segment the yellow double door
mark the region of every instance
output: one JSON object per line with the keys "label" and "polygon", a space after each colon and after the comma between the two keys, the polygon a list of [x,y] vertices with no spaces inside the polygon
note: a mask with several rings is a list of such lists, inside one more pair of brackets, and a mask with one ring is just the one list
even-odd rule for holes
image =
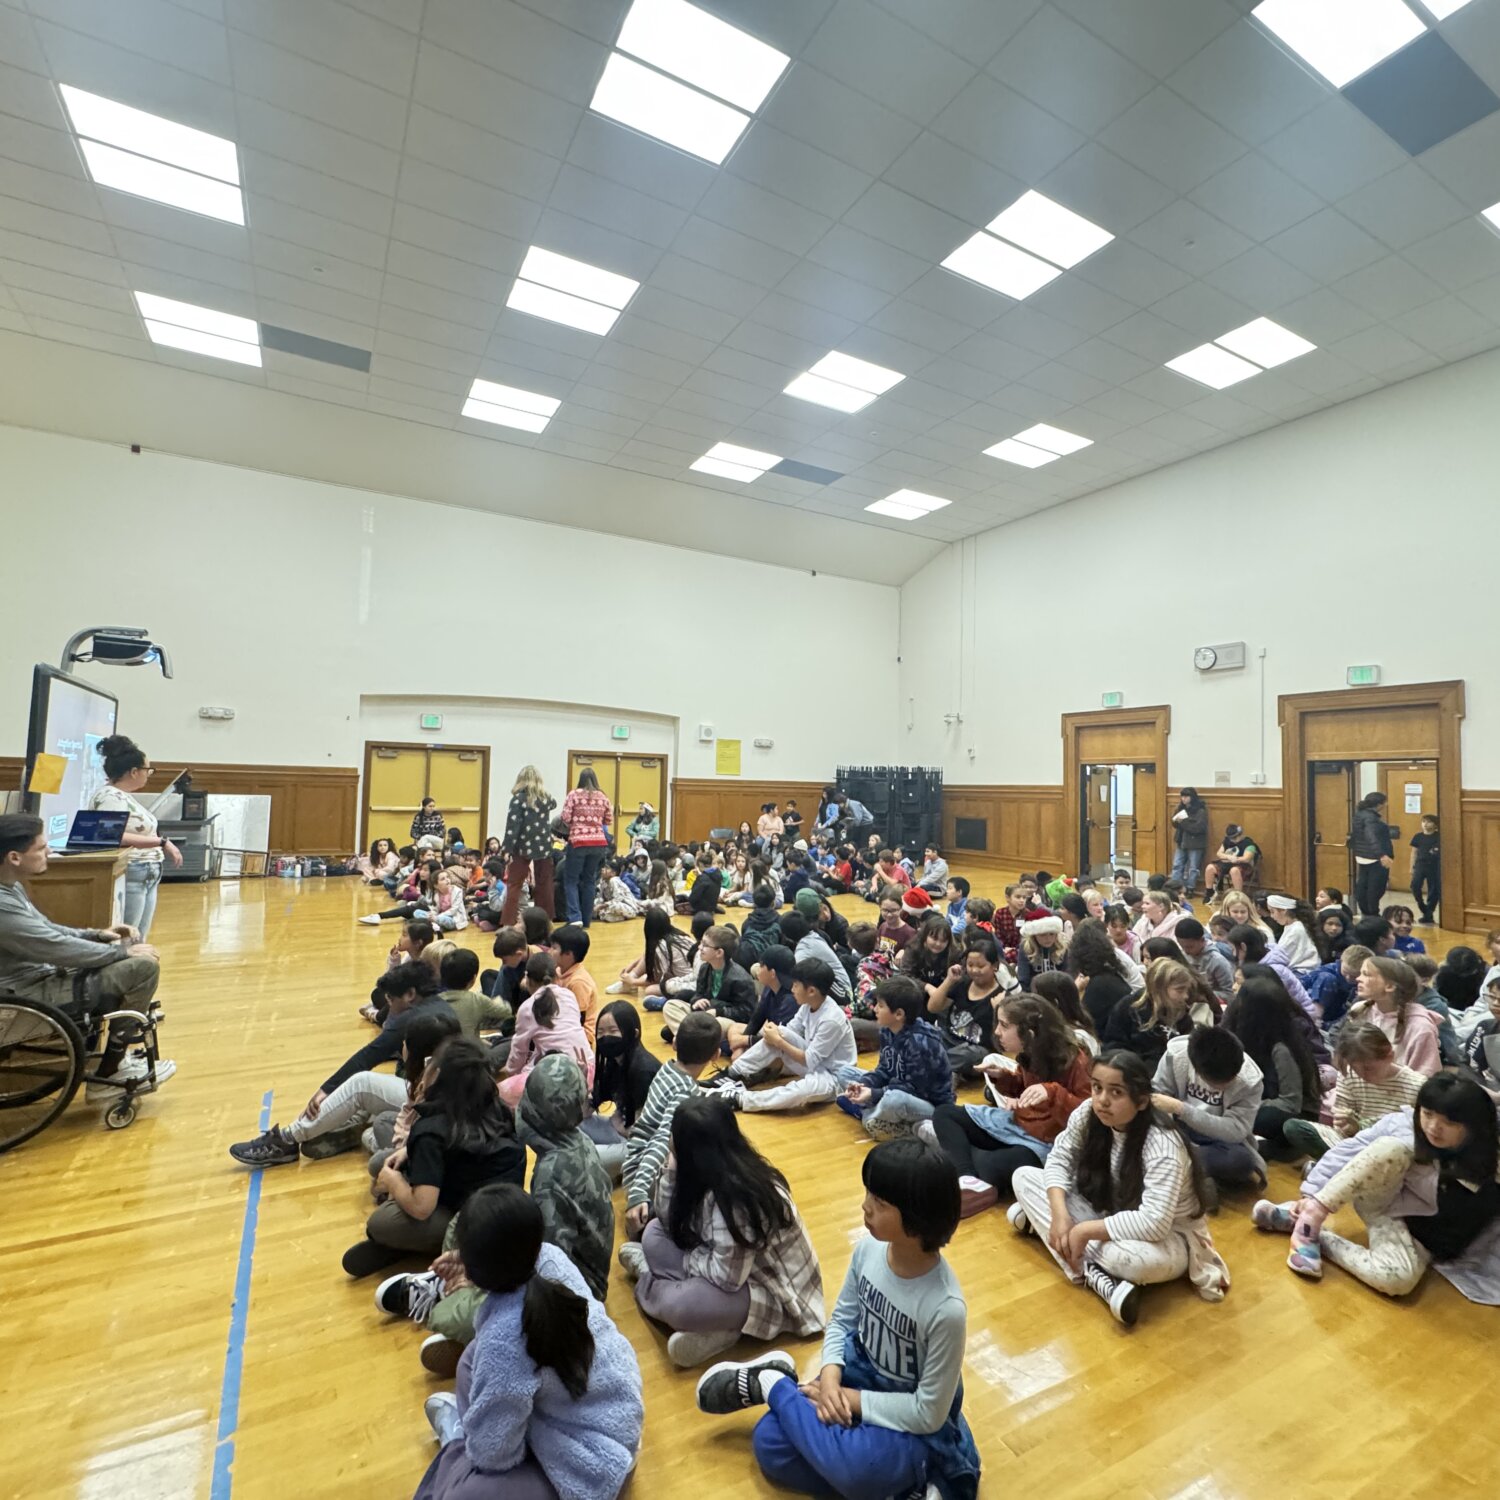
{"label": "yellow double door", "polygon": [[367,748],[365,802],[366,848],[380,837],[389,837],[398,848],[409,841],[412,820],[425,797],[434,798],[447,826],[460,828],[467,846],[482,847],[487,831],[488,748],[484,747],[371,743]]}
{"label": "yellow double door", "polygon": [[634,818],[640,802],[649,802],[656,810],[664,832],[666,823],[667,757],[617,754],[612,752],[586,752],[570,751],[567,784],[569,790],[577,785],[579,773],[586,767],[594,770],[601,788],[610,798],[616,810],[614,836],[616,853],[628,851],[630,840],[625,828]]}

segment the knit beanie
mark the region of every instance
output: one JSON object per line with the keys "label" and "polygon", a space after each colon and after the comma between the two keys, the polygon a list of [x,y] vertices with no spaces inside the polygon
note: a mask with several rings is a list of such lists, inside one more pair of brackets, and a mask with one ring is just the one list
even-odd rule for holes
{"label": "knit beanie", "polygon": [[808,887],[804,887],[796,893],[793,904],[795,910],[815,926],[821,917],[821,905],[822,899],[818,892]]}

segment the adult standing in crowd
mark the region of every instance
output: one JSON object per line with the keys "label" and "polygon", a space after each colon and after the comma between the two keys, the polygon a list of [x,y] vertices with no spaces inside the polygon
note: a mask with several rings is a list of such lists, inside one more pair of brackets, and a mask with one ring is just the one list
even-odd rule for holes
{"label": "adult standing in crowd", "polygon": [[1389,879],[1389,873],[1393,860],[1393,845],[1385,814],[1386,794],[1376,791],[1363,796],[1356,809],[1351,830],[1350,843],[1356,866],[1355,897],[1358,914],[1362,916],[1378,916]]}
{"label": "adult standing in crowd", "polygon": [[410,836],[413,843],[424,837],[436,837],[441,844],[446,834],[446,821],[443,815],[438,809],[435,799],[428,797],[423,797],[420,809],[413,817],[410,828]]}
{"label": "adult standing in crowd", "polygon": [[1173,813],[1175,851],[1171,871],[1172,878],[1180,879],[1190,894],[1199,886],[1205,857],[1208,833],[1208,809],[1194,787],[1184,787],[1179,794],[1179,807]]}
{"label": "adult standing in crowd", "polygon": [[567,921],[587,927],[591,925],[600,867],[609,846],[614,811],[611,799],[601,790],[595,771],[585,766],[580,772],[577,787],[565,797],[559,817],[567,831],[568,851],[564,866],[563,882]]}
{"label": "adult standing in crowd", "polygon": [[174,866],[182,865],[182,853],[160,832],[157,817],[137,799],[136,794],[145,788],[153,769],[147,757],[130,738],[119,735],[108,736],[98,744],[107,783],[96,790],[89,803],[92,810],[127,813],[126,829],[121,841],[129,860],[125,879],[123,923],[139,932],[141,942],[147,938],[154,918],[164,859],[170,859]]}
{"label": "adult standing in crowd", "polygon": [[507,817],[503,848],[508,858],[505,880],[506,892],[500,919],[500,927],[514,927],[519,909],[523,885],[529,874],[532,888],[532,904],[542,909],[550,919],[554,917],[553,844],[550,823],[556,801],[546,791],[537,768],[527,764],[520,771],[513,787]]}

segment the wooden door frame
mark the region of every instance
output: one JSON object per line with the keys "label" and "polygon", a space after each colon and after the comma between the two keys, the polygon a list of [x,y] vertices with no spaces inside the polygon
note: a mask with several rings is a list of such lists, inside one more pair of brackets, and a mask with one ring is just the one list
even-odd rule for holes
{"label": "wooden door frame", "polygon": [[[1307,789],[1306,719],[1313,714],[1391,708],[1433,709],[1438,716],[1437,783],[1442,833],[1442,899],[1445,927],[1464,930],[1461,722],[1465,713],[1465,685],[1462,679],[1438,682],[1341,689],[1278,696],[1278,716],[1281,732],[1283,800],[1283,850],[1289,889],[1295,890],[1310,877],[1311,867]],[[1370,754],[1368,748],[1352,744],[1320,752],[1317,759],[1362,761],[1431,757],[1428,749]]]}
{"label": "wooden door frame", "polygon": [[438,743],[428,741],[406,742],[385,739],[367,740],[364,744],[360,790],[360,852],[368,852],[369,787],[374,751],[377,747],[404,750],[475,752],[479,754],[481,762],[480,832],[478,848],[482,850],[488,827],[490,747],[482,745]]}
{"label": "wooden door frame", "polygon": [[[1167,704],[1136,708],[1106,709],[1062,714],[1064,808],[1066,848],[1073,848],[1074,869],[1064,873],[1076,873],[1085,866],[1075,862],[1087,859],[1087,851],[1082,841],[1081,812],[1081,775],[1083,763],[1078,746],[1080,732],[1085,729],[1146,727],[1151,733],[1156,752],[1148,759],[1155,765],[1158,779],[1157,806],[1158,842],[1170,825],[1169,793],[1170,779],[1167,769],[1167,743],[1171,725],[1171,708]],[[1130,764],[1146,764],[1148,757],[1131,757]],[[1091,757],[1088,763],[1100,763]]]}
{"label": "wooden door frame", "polygon": [[[661,762],[660,790],[657,805],[659,828],[665,830],[667,826],[668,811],[667,804],[670,790],[669,759],[667,752],[646,752],[635,750],[612,749],[607,751],[584,749],[569,749],[565,763],[565,781],[569,779],[567,774],[575,756],[591,756],[616,760],[627,757],[643,759],[654,758]],[[620,810],[616,804],[615,811],[618,826]],[[612,804],[616,801],[612,795]]]}

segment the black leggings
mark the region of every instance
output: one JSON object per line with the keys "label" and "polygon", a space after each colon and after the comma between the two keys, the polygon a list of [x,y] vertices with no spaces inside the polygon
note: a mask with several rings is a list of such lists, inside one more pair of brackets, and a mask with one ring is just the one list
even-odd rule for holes
{"label": "black leggings", "polygon": [[1355,893],[1357,910],[1360,916],[1379,916],[1380,905],[1387,888],[1389,877],[1389,870],[1377,860],[1367,864],[1356,864]]}
{"label": "black leggings", "polygon": [[992,1136],[974,1121],[963,1106],[954,1104],[939,1107],[932,1120],[941,1148],[955,1164],[960,1175],[976,1177],[993,1185],[1002,1194],[1010,1194],[1012,1174],[1020,1167],[1038,1165],[1038,1156],[1026,1147],[1009,1145]]}

